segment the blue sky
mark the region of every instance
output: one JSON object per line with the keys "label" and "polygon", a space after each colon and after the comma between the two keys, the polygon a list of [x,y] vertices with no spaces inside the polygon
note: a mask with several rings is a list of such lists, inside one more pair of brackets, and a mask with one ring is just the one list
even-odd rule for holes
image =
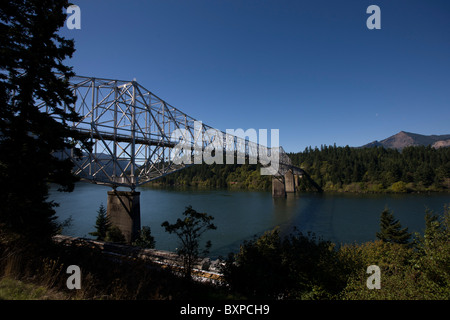
{"label": "blue sky", "polygon": [[[221,130],[242,128],[280,129],[280,143],[288,153],[302,151],[305,147],[336,144],[340,146],[359,146],[374,140],[381,140],[402,130],[422,134],[450,134],[450,0],[389,0],[302,1],[236,0],[159,0],[151,1],[73,0],[81,9],[81,30],[61,29],[61,35],[75,39],[76,51],[73,58],[67,61],[79,75],[128,80],[136,78],[139,83],[167,102],[193,117]],[[381,30],[370,30],[366,27],[367,7],[373,3],[381,8]]]}

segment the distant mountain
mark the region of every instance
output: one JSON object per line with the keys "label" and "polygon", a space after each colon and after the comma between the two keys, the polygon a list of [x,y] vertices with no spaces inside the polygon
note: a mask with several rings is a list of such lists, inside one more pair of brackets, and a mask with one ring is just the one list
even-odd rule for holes
{"label": "distant mountain", "polygon": [[408,132],[401,131],[396,134],[381,141],[374,141],[361,147],[364,148],[379,146],[383,146],[385,148],[391,148],[401,150],[406,147],[411,146],[426,146],[430,145],[435,148],[446,147],[450,147],[450,134],[446,135],[431,135],[427,136]]}

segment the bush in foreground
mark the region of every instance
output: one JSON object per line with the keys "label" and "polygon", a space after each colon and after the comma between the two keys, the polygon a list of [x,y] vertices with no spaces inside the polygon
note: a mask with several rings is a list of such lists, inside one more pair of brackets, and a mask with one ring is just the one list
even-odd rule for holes
{"label": "bush in foreground", "polygon": [[[391,237],[381,237],[385,239],[359,244],[347,245],[337,248],[331,243],[295,232],[282,239],[279,229],[270,230],[258,238],[244,243],[237,254],[229,256],[223,269],[224,276],[232,291],[249,298],[284,299],[317,299],[370,300],[374,299],[385,300],[407,300],[450,299],[450,209],[445,207],[443,216],[439,218],[429,213],[425,215],[426,225],[424,235],[415,234],[414,239],[411,243],[404,241],[390,241]],[[367,266],[376,265],[381,269],[381,290],[367,288]],[[394,223],[397,227],[401,230],[400,225]]]}

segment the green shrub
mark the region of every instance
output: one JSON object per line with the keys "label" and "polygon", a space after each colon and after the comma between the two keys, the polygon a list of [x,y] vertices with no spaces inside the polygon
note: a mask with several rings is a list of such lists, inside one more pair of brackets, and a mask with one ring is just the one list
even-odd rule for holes
{"label": "green shrub", "polygon": [[406,183],[402,181],[398,181],[398,182],[393,183],[390,188],[391,191],[395,193],[406,193],[408,190],[406,186]]}
{"label": "green shrub", "polygon": [[297,231],[281,239],[280,229],[276,228],[265,233],[260,237],[254,240],[244,242],[238,254],[230,255],[223,268],[224,277],[234,292],[252,298],[279,299],[309,299],[330,298],[339,291],[345,283],[337,272],[336,255],[333,245],[329,242],[316,239],[314,235],[309,234],[306,236]]}

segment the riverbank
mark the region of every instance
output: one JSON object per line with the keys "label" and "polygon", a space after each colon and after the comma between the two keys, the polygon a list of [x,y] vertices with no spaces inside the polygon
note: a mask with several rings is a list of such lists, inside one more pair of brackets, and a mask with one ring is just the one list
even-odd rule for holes
{"label": "riverbank", "polygon": [[404,194],[409,193],[413,194],[426,193],[450,193],[450,186],[443,188],[436,187],[435,185],[426,186],[422,185],[424,184],[406,183],[402,181],[398,181],[386,187],[381,183],[360,182],[356,182],[348,184],[337,184],[327,183],[323,188],[324,192],[352,193],[358,193],[367,194],[371,193],[376,194]]}
{"label": "riverbank", "polygon": [[[178,276],[183,276],[183,264],[178,254],[168,251],[152,249],[147,249],[129,245],[115,243],[62,235],[57,235],[53,238],[56,243],[69,247],[74,246],[82,246],[97,250],[101,254],[111,258],[111,259],[121,261],[141,261],[148,264],[148,268],[160,268],[169,270]],[[216,284],[220,282],[223,275],[220,270],[220,263],[219,259],[213,260],[207,257],[205,257],[195,264],[194,263],[192,276],[194,281]]]}
{"label": "riverbank", "polygon": [[[427,187],[422,184],[409,183],[405,183],[401,181],[396,182],[386,188],[382,183],[360,182],[355,182],[348,184],[334,184],[330,182],[323,186],[323,193],[343,193],[366,194],[408,194],[439,193],[450,194],[450,178],[448,184],[445,188],[440,188],[433,185]],[[206,183],[197,182],[190,184],[179,184],[175,183],[171,184],[163,183],[157,181],[144,184],[143,188],[169,189],[182,190],[217,190],[240,191],[259,191],[270,192],[272,189],[267,187],[259,188],[255,185],[248,186],[238,182],[231,182],[224,187],[211,186]],[[305,193],[318,193],[315,189],[311,190],[308,188],[300,187],[298,191]]]}

